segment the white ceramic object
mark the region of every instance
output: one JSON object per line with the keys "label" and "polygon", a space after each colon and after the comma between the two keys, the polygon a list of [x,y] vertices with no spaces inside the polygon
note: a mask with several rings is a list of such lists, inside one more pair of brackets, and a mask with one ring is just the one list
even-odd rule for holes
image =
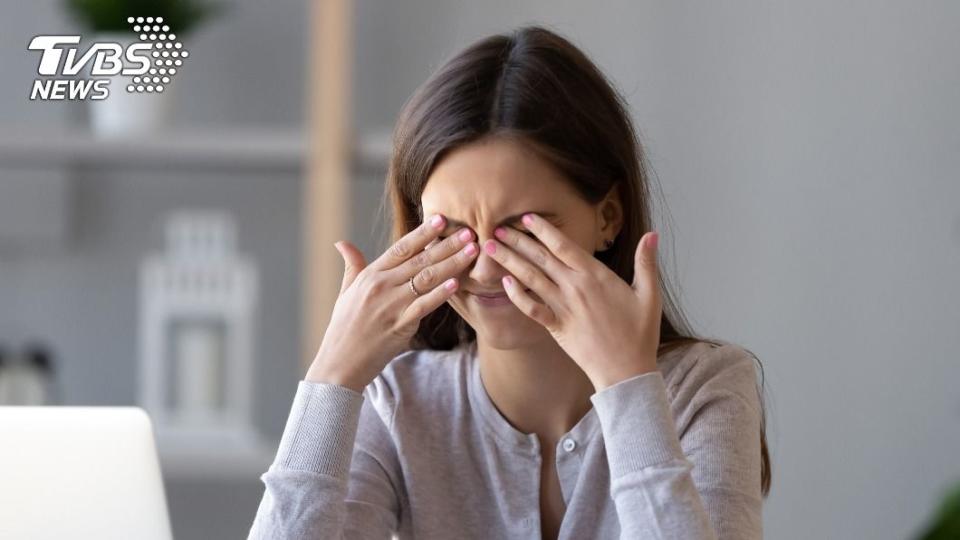
{"label": "white ceramic object", "polygon": [[[110,78],[110,94],[105,100],[87,100],[90,115],[91,129],[96,136],[115,137],[133,134],[151,133],[162,130],[167,126],[171,108],[173,84],[165,85],[162,92],[128,92],[126,87],[132,83],[133,76],[118,74]],[[99,33],[94,35],[94,42],[118,42],[125,50],[128,45],[139,41],[134,33]]]}

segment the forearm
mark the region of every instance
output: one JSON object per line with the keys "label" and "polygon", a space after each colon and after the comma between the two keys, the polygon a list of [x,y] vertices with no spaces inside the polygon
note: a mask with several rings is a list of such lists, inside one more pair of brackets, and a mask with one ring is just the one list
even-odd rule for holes
{"label": "forearm", "polygon": [[621,528],[621,538],[646,538],[700,540],[715,540],[717,536],[691,474],[694,465],[685,457],[677,435],[666,392],[666,388],[660,371],[640,375],[606,388],[591,397],[600,417],[610,471],[611,495],[616,506]]}
{"label": "forearm", "polygon": [[265,491],[250,530],[249,539],[302,538],[316,538],[331,539],[342,538],[346,513],[345,502],[351,458],[356,436],[363,396],[351,389],[331,384],[323,384],[300,381],[274,463],[261,477],[265,487]]}

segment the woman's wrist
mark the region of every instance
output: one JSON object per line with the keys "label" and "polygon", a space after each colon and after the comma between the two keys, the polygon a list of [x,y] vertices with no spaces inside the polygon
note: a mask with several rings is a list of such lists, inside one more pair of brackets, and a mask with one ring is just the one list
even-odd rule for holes
{"label": "woman's wrist", "polygon": [[315,362],[308,370],[304,378],[306,382],[333,384],[345,387],[361,394],[366,384],[354,375],[346,373],[341,373],[337,370],[332,369],[327,366],[317,365]]}

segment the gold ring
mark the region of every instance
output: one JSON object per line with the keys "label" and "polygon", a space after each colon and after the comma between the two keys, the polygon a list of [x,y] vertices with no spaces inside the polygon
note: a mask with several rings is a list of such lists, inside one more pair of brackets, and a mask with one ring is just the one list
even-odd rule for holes
{"label": "gold ring", "polygon": [[415,296],[420,296],[421,292],[420,294],[416,289],[414,285],[414,279],[415,278],[411,277],[408,282],[411,289]]}

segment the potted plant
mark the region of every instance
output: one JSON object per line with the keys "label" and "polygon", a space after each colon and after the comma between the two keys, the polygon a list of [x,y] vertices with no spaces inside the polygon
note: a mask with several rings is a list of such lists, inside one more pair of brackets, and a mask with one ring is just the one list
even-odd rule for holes
{"label": "potted plant", "polygon": [[929,521],[915,538],[917,540],[952,540],[960,538],[960,482],[945,493],[939,506]]}
{"label": "potted plant", "polygon": [[69,13],[91,34],[94,41],[119,43],[122,48],[138,42],[149,42],[157,48],[154,61],[145,77],[134,78],[117,75],[111,83],[109,96],[102,100],[88,100],[91,124],[94,133],[106,136],[114,136],[158,130],[167,124],[172,97],[173,78],[190,53],[184,39],[201,25],[224,9],[224,4],[200,0],[63,0]]}

